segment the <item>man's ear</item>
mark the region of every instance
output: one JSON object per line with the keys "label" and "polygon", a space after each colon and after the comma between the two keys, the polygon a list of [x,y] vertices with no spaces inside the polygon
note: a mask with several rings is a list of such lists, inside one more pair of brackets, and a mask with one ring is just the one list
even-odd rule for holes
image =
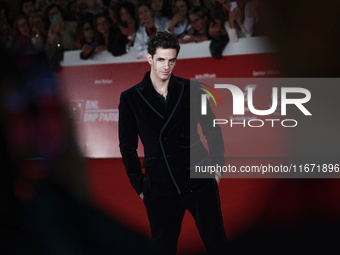
{"label": "man's ear", "polygon": [[150,65],[152,65],[152,58],[151,54],[147,53],[147,59]]}

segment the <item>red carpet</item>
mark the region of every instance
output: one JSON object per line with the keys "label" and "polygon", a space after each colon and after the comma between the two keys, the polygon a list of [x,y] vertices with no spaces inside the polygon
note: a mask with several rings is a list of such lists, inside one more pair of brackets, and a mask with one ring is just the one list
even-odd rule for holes
{"label": "red carpet", "polygon": [[[312,218],[320,220],[338,220],[340,213],[340,187],[338,179],[328,180],[266,179],[223,179],[219,187],[225,228],[229,241],[234,239],[252,227],[261,225],[276,226],[299,225]],[[142,234],[151,237],[146,212],[142,201],[132,188],[126,175],[121,159],[87,159],[89,179],[93,201],[96,206],[128,227]],[[178,254],[191,254],[205,251],[191,216],[188,212],[185,216],[179,242]],[[231,164],[236,165],[245,164],[250,165],[256,163],[256,159],[227,159]]]}

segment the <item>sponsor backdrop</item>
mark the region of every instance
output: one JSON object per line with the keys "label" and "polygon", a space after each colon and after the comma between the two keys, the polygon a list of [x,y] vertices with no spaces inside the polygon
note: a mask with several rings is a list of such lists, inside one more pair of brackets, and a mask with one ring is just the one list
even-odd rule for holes
{"label": "sponsor backdrop", "polygon": [[[70,110],[78,131],[80,146],[85,156],[95,158],[104,158],[121,157],[118,144],[118,109],[120,93],[139,82],[150,67],[146,61],[138,61],[127,63],[115,63],[75,66],[63,66],[59,74],[63,93],[70,106]],[[211,78],[268,77],[281,77],[282,73],[276,61],[274,53],[262,53],[260,54],[252,54],[225,56],[219,60],[210,57],[178,59],[174,72],[175,75],[189,79],[193,78],[202,80]],[[236,125],[231,128],[224,128],[224,137],[227,157],[283,157],[288,156],[289,146],[287,137],[289,133],[288,129],[277,126],[265,125],[260,128],[245,127],[241,125]],[[254,93],[254,106],[258,109],[268,109],[271,101],[271,88],[264,86],[256,86]],[[246,111],[245,120],[255,117]],[[142,146],[139,145],[139,155],[143,157]],[[249,84],[245,84],[241,89],[246,94],[246,89]],[[230,113],[228,112],[223,118],[229,118]]]}

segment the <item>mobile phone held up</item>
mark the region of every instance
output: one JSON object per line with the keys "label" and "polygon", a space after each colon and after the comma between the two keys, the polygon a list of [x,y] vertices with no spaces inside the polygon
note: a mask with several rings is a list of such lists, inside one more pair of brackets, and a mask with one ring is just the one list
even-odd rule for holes
{"label": "mobile phone held up", "polygon": [[237,2],[235,1],[231,1],[230,4],[230,11],[234,11],[237,7]]}
{"label": "mobile phone held up", "polygon": [[58,23],[57,14],[53,14],[51,15],[50,16],[50,20],[51,24],[57,24]]}

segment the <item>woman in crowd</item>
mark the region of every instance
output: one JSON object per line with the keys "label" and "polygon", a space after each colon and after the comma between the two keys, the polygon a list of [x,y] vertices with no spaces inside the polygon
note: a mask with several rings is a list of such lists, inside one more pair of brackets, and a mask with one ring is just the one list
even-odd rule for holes
{"label": "woman in crowd", "polygon": [[14,35],[16,40],[15,45],[15,51],[21,53],[35,53],[36,51],[35,47],[32,41],[31,32],[27,18],[23,15],[19,15],[14,21]]}
{"label": "woman in crowd", "polygon": [[196,6],[192,8],[189,12],[189,17],[192,27],[187,34],[183,35],[179,38],[179,43],[180,43],[201,42],[207,40],[211,40],[218,37],[219,35],[223,34],[223,27],[210,21],[209,16],[209,9],[202,5],[200,6]]}
{"label": "woman in crowd", "polygon": [[37,12],[37,13],[32,14],[29,20],[31,30],[33,38],[33,43],[34,43],[36,48],[37,48],[41,51],[44,49],[46,40],[48,35],[48,24],[45,17],[42,13]]}
{"label": "woman in crowd", "polygon": [[127,53],[127,47],[128,41],[127,37],[122,35],[119,28],[111,26],[109,19],[106,15],[102,13],[103,14],[97,14],[94,19],[94,26],[96,33],[96,43],[97,45],[95,51],[98,52],[102,52],[106,50],[110,52],[114,56],[118,56]]}
{"label": "woman in crowd", "polygon": [[134,41],[135,35],[137,28],[137,21],[135,18],[135,6],[130,2],[122,2],[124,3],[118,5],[116,11],[117,20],[118,22],[117,23],[122,34],[122,35],[126,36],[129,42],[129,47],[132,46]]}
{"label": "woman in crowd", "polygon": [[148,2],[152,10],[154,15],[154,19],[161,23],[162,22],[168,22],[166,21],[172,18],[172,8],[170,3],[169,0],[149,0]]}
{"label": "woman in crowd", "polygon": [[243,17],[244,5],[242,1],[217,0],[216,0],[215,4],[211,12],[212,19],[217,23],[224,27],[228,34],[229,38],[231,42],[237,42],[239,37],[248,36],[243,24]]}
{"label": "woman in crowd", "polygon": [[170,24],[169,27],[169,31],[175,35],[179,37],[180,35],[184,34],[192,28],[189,18],[190,3],[186,0],[175,0],[174,7],[175,7],[175,11]]}
{"label": "woman in crowd", "polygon": [[64,51],[72,50],[76,50],[75,43],[75,35],[76,31],[77,23],[73,21],[65,21],[63,15],[59,6],[54,3],[46,8],[45,15],[50,22],[50,26],[48,32],[48,37],[45,44],[45,51],[50,61],[50,66],[52,70],[56,70],[59,66],[60,61],[62,61]]}
{"label": "woman in crowd", "polygon": [[46,18],[42,13],[38,12],[37,12],[33,14],[32,15],[29,20],[30,25],[32,32],[38,34],[42,36],[46,39],[47,38],[49,26],[47,22]]}
{"label": "woman in crowd", "polygon": [[119,26],[118,25],[118,17],[117,10],[118,6],[122,3],[118,2],[112,2],[114,3],[110,4],[107,10],[107,13],[110,20],[111,25],[115,27]]}
{"label": "woman in crowd", "polygon": [[136,36],[134,45],[137,50],[137,51],[141,51],[146,50],[151,37],[158,31],[168,31],[169,23],[170,25],[170,20],[164,24],[157,21],[154,17],[151,7],[147,4],[143,3],[145,4],[140,4],[137,8],[137,14],[140,21],[140,24],[138,29],[136,33]]}
{"label": "woman in crowd", "polygon": [[110,31],[112,35],[112,30],[108,18],[103,14],[97,14],[94,18],[94,26],[96,34],[96,42],[97,46],[96,48],[96,52],[102,52],[109,49],[108,48],[110,35]]}
{"label": "woman in crowd", "polygon": [[75,50],[75,36],[77,23],[73,21],[65,21],[60,8],[55,4],[51,4],[46,10],[46,15],[50,23],[50,25],[48,33],[48,37],[46,45],[46,49],[48,53],[53,53],[59,46],[64,50]]}
{"label": "woman in crowd", "polygon": [[12,23],[9,17],[9,6],[7,2],[5,1],[0,1],[0,46],[1,46],[7,49],[12,49],[14,41],[14,32],[12,27]]}
{"label": "woman in crowd", "polygon": [[77,49],[81,49],[80,58],[83,59],[88,59],[92,54],[95,50],[96,47],[94,33],[92,26],[90,22],[84,21],[86,22],[82,22],[78,23],[77,27],[76,40],[76,45]]}

